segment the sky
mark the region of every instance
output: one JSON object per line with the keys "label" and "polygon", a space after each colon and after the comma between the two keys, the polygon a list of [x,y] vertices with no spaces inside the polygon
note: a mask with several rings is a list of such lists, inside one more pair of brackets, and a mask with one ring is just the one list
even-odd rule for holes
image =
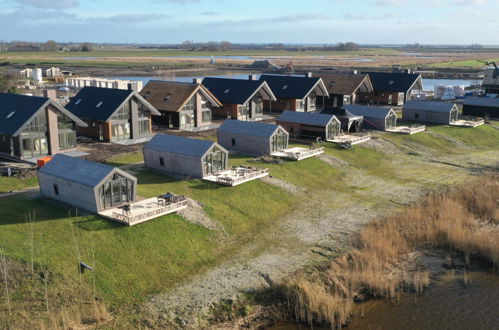
{"label": "sky", "polygon": [[171,44],[188,40],[196,42],[219,41],[225,40],[235,43],[296,43],[329,44],[352,41],[363,44],[407,44],[411,43],[432,44],[499,44],[497,14],[499,10],[499,0],[276,0],[0,0],[0,40],[7,41],[13,40],[74,42],[149,43]]}

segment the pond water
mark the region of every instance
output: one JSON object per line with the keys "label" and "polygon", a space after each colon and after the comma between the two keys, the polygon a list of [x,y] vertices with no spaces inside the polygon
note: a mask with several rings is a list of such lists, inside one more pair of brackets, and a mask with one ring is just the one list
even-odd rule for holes
{"label": "pond water", "polygon": [[468,87],[477,82],[476,80],[458,79],[425,79],[427,78],[423,79],[423,86],[425,91],[434,91],[434,89],[436,85],[457,86],[463,86]]}
{"label": "pond water", "polygon": [[[387,300],[372,300],[362,305],[356,305],[351,323],[345,329],[415,329],[499,329],[499,277],[498,273],[476,272],[470,272],[466,274],[466,282],[462,272],[449,271],[423,295],[417,296],[410,294],[402,294],[398,300],[391,302]],[[307,329],[304,325],[284,324],[276,325],[273,330],[296,329]],[[313,327],[317,329],[330,329],[330,327],[325,328]]]}

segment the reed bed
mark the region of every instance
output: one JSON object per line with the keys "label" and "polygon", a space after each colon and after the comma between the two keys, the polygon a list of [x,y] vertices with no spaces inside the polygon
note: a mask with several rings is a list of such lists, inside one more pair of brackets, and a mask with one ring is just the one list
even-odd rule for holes
{"label": "reed bed", "polygon": [[289,312],[297,322],[329,324],[334,328],[347,323],[354,303],[369,297],[395,298],[400,290],[409,289],[421,294],[430,281],[430,273],[426,270],[408,271],[402,262],[405,256],[425,246],[439,246],[462,252],[469,263],[470,256],[483,258],[491,262],[497,270],[499,265],[499,174],[491,174],[463,186],[443,188],[434,192],[398,213],[375,221],[365,227],[355,239],[351,250],[330,263],[325,270],[311,275],[298,275],[276,287],[278,293],[285,297]]}

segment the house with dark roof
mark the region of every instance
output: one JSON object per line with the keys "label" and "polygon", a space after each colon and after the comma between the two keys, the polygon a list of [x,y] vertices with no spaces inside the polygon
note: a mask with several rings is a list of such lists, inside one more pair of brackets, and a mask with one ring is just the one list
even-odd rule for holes
{"label": "house with dark roof", "polygon": [[468,97],[464,100],[463,109],[463,115],[467,116],[471,116],[487,118],[499,118],[499,98],[483,97]]}
{"label": "house with dark roof", "polygon": [[264,110],[271,112],[281,112],[285,110],[301,112],[313,112],[317,111],[318,97],[322,97],[319,108],[324,107],[325,98],[329,96],[327,89],[320,77],[313,77],[309,74],[306,76],[277,75],[262,75],[259,81],[267,83],[278,100],[264,102]]}
{"label": "house with dark roof", "polygon": [[219,100],[204,86],[197,80],[191,83],[186,82],[166,81],[157,81],[151,80],[146,85],[139,94],[161,113],[161,116],[153,116],[152,119],[154,123],[165,125],[170,128],[185,130],[190,130],[210,127],[212,124],[212,113],[213,109],[223,107]]}
{"label": "house with dark roof", "polygon": [[450,124],[458,121],[459,115],[459,110],[456,104],[454,103],[431,101],[409,101],[404,106],[402,116],[402,120],[421,122],[425,122],[443,124]]}
{"label": "house with dark roof", "polygon": [[373,86],[373,92],[370,94],[369,103],[373,104],[402,105],[406,102],[412,100],[412,95],[413,91],[418,91],[423,90],[422,76],[420,74],[416,74],[399,72],[367,72]]}
{"label": "house with dark roof", "polygon": [[328,91],[329,95],[325,100],[325,107],[340,107],[349,104],[368,103],[370,94],[373,92],[373,87],[369,77],[367,74],[320,74],[319,76],[322,80]]}
{"label": "house with dark roof", "polygon": [[98,213],[104,210],[121,206],[135,201],[137,181],[135,177],[120,169],[107,165],[69,156],[62,154],[58,154],[50,161],[38,170],[38,178],[41,195],[53,199],[58,200],[71,205],[91,212]]}
{"label": "house with dark roof", "polygon": [[344,108],[350,113],[354,115],[362,116],[364,118],[363,125],[366,128],[383,131],[386,131],[397,127],[397,115],[393,109],[385,107],[364,106],[360,105],[345,105]]}
{"label": "house with dark roof", "polygon": [[236,120],[226,120],[218,130],[217,136],[219,144],[228,150],[243,154],[258,156],[268,155],[288,149],[289,135],[284,128],[278,125],[266,123],[238,121]]}
{"label": "house with dark roof", "polygon": [[160,116],[160,112],[157,110],[136,91],[131,90],[91,87],[84,87],[71,101],[66,107],[70,112],[82,119],[87,123],[88,127],[77,129],[77,134],[94,138],[100,141],[114,142],[119,143],[138,143],[148,141],[152,136],[152,132],[151,115]]}
{"label": "house with dark roof", "polygon": [[269,87],[267,83],[261,81],[223,78],[204,78],[202,84],[222,103],[222,107],[213,109],[213,115],[222,118],[228,118],[246,121],[251,121],[260,120],[263,116],[263,105],[264,101],[275,101],[276,99],[272,91]]}
{"label": "house with dark roof", "polygon": [[323,140],[329,140],[340,134],[341,130],[341,122],[333,115],[329,114],[288,111],[283,111],[276,121],[276,123],[282,126],[287,131],[288,131],[291,137],[300,138],[319,138]]}
{"label": "house with dark roof", "polygon": [[0,154],[8,157],[25,160],[34,159],[49,155],[54,155],[60,152],[67,152],[76,150],[76,126],[83,127],[87,126],[84,122],[57,102],[45,97],[38,97],[14,94],[0,93]]}
{"label": "house with dark roof", "polygon": [[144,147],[144,157],[145,167],[169,174],[200,178],[221,172],[227,169],[228,163],[228,151],[216,142],[163,134],[156,134]]}

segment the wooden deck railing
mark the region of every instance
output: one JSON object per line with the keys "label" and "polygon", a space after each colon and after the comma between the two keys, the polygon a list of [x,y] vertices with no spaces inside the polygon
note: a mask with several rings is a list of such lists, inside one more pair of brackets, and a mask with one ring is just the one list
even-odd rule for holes
{"label": "wooden deck railing", "polygon": [[269,169],[255,169],[257,170],[251,169],[253,170],[245,171],[242,175],[238,174],[238,176],[233,178],[232,177],[222,176],[216,178],[217,182],[221,184],[228,185],[233,185],[246,181],[251,180],[251,179],[265,175],[269,173]]}
{"label": "wooden deck railing", "polygon": [[146,212],[132,216],[130,216],[116,212],[112,212],[112,217],[119,221],[125,222],[129,224],[133,224],[135,222],[154,217],[158,217],[164,215],[181,207],[189,205],[187,199],[183,196],[176,196],[177,202],[172,203],[156,209]]}

